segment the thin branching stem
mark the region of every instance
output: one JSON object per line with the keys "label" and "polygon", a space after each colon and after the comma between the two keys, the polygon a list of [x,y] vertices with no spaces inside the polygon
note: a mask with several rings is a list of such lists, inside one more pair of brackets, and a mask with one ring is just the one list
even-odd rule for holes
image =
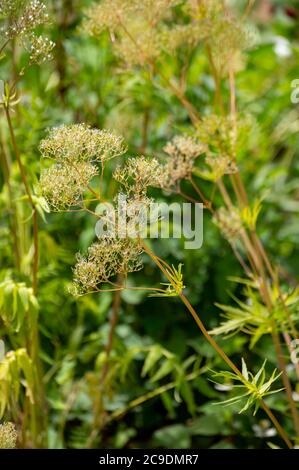
{"label": "thin branching stem", "polygon": [[[181,300],[187,308],[190,313],[204,336],[210,344],[229,367],[244,383],[244,378],[241,372],[235,365],[218,344],[213,337],[211,337],[197,313],[183,293],[178,293]],[[288,448],[293,448],[292,444],[289,438],[284,430],[277,420],[272,412],[263,400],[260,400],[261,405],[264,410],[267,414],[276,428],[281,437],[284,441]],[[155,263],[171,284],[173,285],[173,281],[171,277],[166,270],[163,265],[149,247],[142,241],[141,242],[143,247],[145,251],[149,256]]]}
{"label": "thin branching stem", "polygon": [[[15,260],[17,269],[20,271],[21,267],[21,250],[19,244],[18,228],[17,211],[16,205],[14,201],[13,191],[10,180],[10,171],[8,159],[6,154],[6,150],[2,142],[1,143],[1,148],[0,154],[3,167],[3,171],[5,182],[7,186],[9,201],[9,206],[10,224],[12,237],[14,245]],[[1,140],[2,141],[2,133],[1,134]]]}
{"label": "thin branching stem", "polygon": [[144,57],[145,61],[154,71],[157,75],[161,77],[164,82],[177,98],[188,112],[188,113],[193,124],[196,125],[200,122],[200,118],[199,114],[191,102],[187,98],[182,90],[167,77],[157,66],[156,62],[147,57],[147,55],[141,50],[140,46],[136,41],[134,37],[123,23],[119,17],[120,25],[127,36],[132,42],[140,54],[140,49]]}
{"label": "thin branching stem", "polygon": [[10,42],[10,38],[6,40],[3,44],[0,49],[0,55],[1,55],[6,47],[9,43]]}
{"label": "thin branching stem", "polygon": [[[269,287],[266,270],[268,268],[270,263],[266,254],[265,250],[261,250],[262,244],[258,242],[256,233],[251,234],[252,241],[244,232],[243,238],[246,244],[246,248],[249,250],[254,262],[255,267],[261,278],[260,291],[270,314],[273,312],[273,302],[269,291]],[[282,353],[279,336],[275,322],[273,318],[272,327],[272,338],[280,370],[282,371],[282,379],[285,389],[297,437],[299,437],[299,416],[297,408],[293,398],[291,383],[289,379],[284,358]],[[232,67],[230,67],[229,72],[230,96],[230,113],[233,119],[234,131],[234,138],[237,139],[237,126],[236,122],[237,116],[237,111],[235,87],[235,75]],[[238,188],[237,199],[241,201],[241,208],[249,206],[247,194],[239,173],[239,172],[232,176],[236,178],[236,184]],[[225,190],[221,188],[223,196],[226,197]],[[264,266],[265,257],[267,259],[266,268]],[[290,315],[287,315],[288,320],[290,321]],[[229,203],[226,198],[226,202],[229,207]],[[273,271],[270,268],[270,273]]]}

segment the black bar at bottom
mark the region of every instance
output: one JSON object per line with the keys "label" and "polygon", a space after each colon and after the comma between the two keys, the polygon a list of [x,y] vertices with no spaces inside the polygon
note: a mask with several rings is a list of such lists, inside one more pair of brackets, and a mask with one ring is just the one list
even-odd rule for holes
{"label": "black bar at bottom", "polygon": [[201,450],[197,449],[189,450],[174,449],[168,450],[163,449],[135,450],[101,450],[0,450],[0,468],[5,469],[4,464],[14,464],[14,468],[23,467],[27,465],[31,468],[40,468],[46,467],[55,469],[54,465],[65,465],[69,468],[98,469],[104,466],[113,469],[131,469],[166,466],[208,469],[217,467],[221,469],[228,467],[239,467],[245,464],[255,466],[265,464],[269,466],[272,462],[276,465],[287,465],[289,469],[293,463],[295,469],[298,464],[298,455],[295,451],[289,450]]}

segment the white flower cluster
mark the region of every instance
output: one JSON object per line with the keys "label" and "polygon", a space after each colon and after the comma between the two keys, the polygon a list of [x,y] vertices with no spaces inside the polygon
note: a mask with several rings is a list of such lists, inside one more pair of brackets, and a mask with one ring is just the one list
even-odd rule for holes
{"label": "white flower cluster", "polygon": [[33,33],[31,37],[30,52],[30,62],[40,64],[52,60],[53,57],[52,52],[56,44],[47,37],[43,36],[37,36]]}
{"label": "white flower cluster", "polygon": [[101,130],[93,128],[83,123],[67,125],[52,128],[49,133],[48,137],[41,142],[40,149],[44,157],[50,158],[63,163],[67,161],[88,161],[93,162],[100,161],[102,162],[121,155],[126,152],[126,146],[123,138],[114,133],[107,130]]}
{"label": "white flower cluster", "polygon": [[8,0],[1,6],[0,12],[7,24],[7,27],[1,27],[4,34],[8,39],[20,36],[25,36],[29,34],[38,26],[45,24],[49,22],[49,16],[47,12],[46,5],[42,2],[38,0],[33,0],[26,5],[27,2],[20,2],[16,0]]}
{"label": "white flower cluster", "polygon": [[101,130],[92,128],[84,123],[79,124],[65,125],[51,129],[47,138],[42,141],[40,145],[40,149],[44,157],[55,161],[56,163],[49,168],[42,171],[39,185],[42,193],[50,206],[55,210],[65,210],[79,203],[90,182],[98,173],[98,163],[103,164],[105,161],[123,154],[126,150],[126,146],[122,137],[116,134],[106,130]]}
{"label": "white flower cluster", "polygon": [[146,191],[149,186],[158,187],[160,186],[161,179],[163,178],[163,167],[154,157],[153,159],[140,156],[140,157],[128,159],[124,167],[117,167],[113,175],[114,179],[122,184],[128,194],[132,194],[136,197],[145,195]]}
{"label": "white flower cluster", "polygon": [[97,291],[103,283],[112,282],[109,280],[119,274],[125,275],[142,269],[142,263],[140,256],[143,251],[138,241],[127,238],[120,239],[114,238],[103,238],[89,247],[87,256],[77,255],[77,263],[74,269],[74,273],[73,294],[78,295],[88,292]]}
{"label": "white flower cluster", "polygon": [[11,39],[17,38],[21,41],[24,47],[30,54],[30,64],[35,63],[41,64],[52,59],[52,52],[55,46],[54,42],[44,36],[35,34],[34,30],[39,26],[49,23],[49,15],[45,4],[38,0],[33,0],[29,2],[21,0],[1,0],[0,11],[0,30],[7,43]]}

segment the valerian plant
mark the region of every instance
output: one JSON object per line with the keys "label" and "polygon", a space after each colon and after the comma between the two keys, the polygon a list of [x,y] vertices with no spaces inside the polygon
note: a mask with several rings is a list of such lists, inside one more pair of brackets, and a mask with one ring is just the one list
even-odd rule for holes
{"label": "valerian plant", "polygon": [[[244,269],[249,279],[255,281],[262,302],[270,318],[268,332],[272,337],[297,437],[299,430],[299,420],[297,408],[293,396],[280,341],[281,331],[290,349],[290,338],[297,339],[297,332],[294,318],[289,310],[276,269],[272,264],[256,231],[257,218],[261,208],[260,202],[251,207],[238,164],[238,157],[241,145],[242,127],[246,128],[248,123],[238,117],[235,84],[235,75],[241,70],[245,50],[252,45],[253,34],[248,30],[245,21],[253,2],[250,2],[241,22],[229,12],[225,2],[153,2],[137,3],[133,1],[123,2],[116,1],[111,4],[104,1],[88,9],[83,29],[93,35],[98,36],[105,30],[110,33],[115,52],[128,67],[146,67],[154,74],[158,75],[179,100],[188,113],[194,127],[193,135],[198,139],[198,145],[191,140],[181,141],[181,137],[176,137],[174,141],[166,147],[166,151],[171,157],[170,163],[164,169],[167,181],[160,185],[170,190],[173,186],[180,192],[180,183],[184,178],[190,181],[200,200],[212,214],[213,219],[232,247],[234,253]],[[201,41],[205,46],[215,84],[215,100],[220,114],[201,117],[185,94],[184,89],[161,73],[161,64],[170,52],[169,42],[163,43],[163,34],[176,36],[175,48],[179,48],[190,25],[195,36],[189,43],[191,49]],[[203,193],[199,182],[202,178],[213,183],[213,195],[218,189],[223,201],[222,207],[215,208],[212,200]],[[165,20],[169,14],[176,20],[176,8],[181,8],[188,21],[173,28],[168,28]],[[162,270],[167,278],[172,280],[162,261],[143,245],[145,250]],[[222,84],[227,78],[229,89],[229,112],[226,111],[226,103],[222,93]],[[201,154],[205,154],[203,161],[208,169],[201,169],[201,164],[194,168],[193,160]],[[195,313],[181,291],[179,295],[194,317]],[[274,311],[282,311],[289,328],[284,330],[285,323]],[[211,343],[211,339],[199,320],[198,324],[207,338]],[[235,367],[221,354],[230,367]],[[244,374],[234,371],[240,378]],[[272,294],[273,289],[277,293],[277,297]],[[195,145],[194,154],[190,148]],[[123,179],[116,174],[118,180]]]}
{"label": "valerian plant", "polygon": [[[238,110],[238,74],[246,70],[246,53],[257,42],[257,34],[247,21],[254,2],[249,1],[240,17],[225,0],[106,0],[91,2],[78,29],[73,8],[68,18],[68,4],[63,2],[63,30],[69,21],[76,26],[76,42],[89,41],[96,53],[111,44],[111,87],[107,87],[112,95],[115,76],[121,85],[129,77],[126,92],[130,89],[134,76],[141,77],[151,90],[151,96],[164,95],[170,126],[160,122],[155,127],[151,121],[157,100],[145,105],[142,126],[142,144],[137,151],[115,130],[106,129],[93,110],[89,113],[90,125],[77,105],[76,113],[64,113],[47,131],[39,146],[42,157],[39,182],[27,169],[27,159],[20,149],[20,137],[15,127],[21,122],[22,78],[36,64],[44,64],[55,55],[54,42],[39,31],[51,21],[45,6],[41,1],[4,0],[0,7],[0,18],[3,41],[0,45],[1,59],[7,75],[0,100],[5,124],[0,144],[11,238],[15,259],[0,276],[0,309],[1,325],[11,347],[0,364],[0,418],[14,422],[20,433],[9,423],[0,424],[0,447],[16,447],[16,440],[21,446],[47,447],[47,406],[56,411],[48,435],[57,431],[62,446],[68,416],[81,418],[82,426],[71,429],[70,446],[95,447],[108,427],[131,410],[159,395],[170,417],[174,415],[175,405],[183,400],[192,418],[200,410],[190,384],[205,373],[201,386],[214,399],[215,392],[209,388],[209,378],[216,383],[214,389],[228,392],[220,402],[242,413],[265,415],[285,445],[292,449],[299,440],[299,418],[294,387],[299,375],[298,365],[289,368],[286,358],[294,355],[294,345],[298,339],[298,288],[267,250],[260,228],[266,194],[249,191],[244,183],[251,153],[255,120],[246,109]],[[148,222],[142,219],[158,197],[174,198],[203,205],[205,214],[219,231],[243,271],[242,277],[230,277],[239,285],[229,305],[222,301],[215,304],[223,312],[224,322],[207,326],[192,304],[193,298],[182,258],[175,264],[167,259],[167,251],[147,239]],[[112,233],[82,236],[64,306],[71,302],[78,309],[81,322],[68,337],[69,346],[58,347],[55,359],[40,348],[39,321],[47,323],[41,309],[48,301],[40,292],[39,283],[59,282],[59,268],[50,264],[48,271],[40,269],[40,258],[48,255],[38,249],[41,239],[70,264],[67,254],[38,226],[47,219],[70,222],[74,215],[80,222],[92,219],[94,226],[109,226]],[[172,325],[177,323],[179,304],[186,309],[213,351],[203,365],[201,356],[193,353],[183,361],[173,351],[146,338],[144,346],[137,345],[130,325],[133,347],[125,345],[126,332],[120,315],[122,302],[130,295],[147,294],[150,302],[172,303]],[[111,313],[104,340],[97,331],[87,334],[84,309],[102,316],[111,306]],[[121,384],[133,388],[132,369],[145,380],[144,391],[130,401],[118,393]],[[241,347],[248,340],[248,358],[236,361],[229,353],[229,345],[219,336],[239,339]],[[266,349],[260,348],[263,359],[258,370],[250,360],[254,349],[260,346],[263,338],[271,345]],[[41,323],[48,350],[60,343],[60,338]],[[68,75],[57,58],[57,69],[49,79],[48,88],[54,87],[59,77]],[[65,80],[60,89],[61,109],[68,101],[70,84]],[[66,55],[74,53],[68,39],[61,47]],[[155,266],[163,278],[160,284],[152,280]],[[205,71],[205,76],[195,78],[197,61]],[[158,141],[155,152],[148,143],[156,132]],[[93,359],[93,369],[82,372],[83,366]],[[199,105],[199,94],[206,94],[205,107]],[[67,64],[81,69],[72,56]],[[12,187],[13,176],[23,186]],[[144,267],[148,268],[142,282],[138,283]],[[138,92],[129,99],[143,101]],[[58,292],[54,304],[57,311],[60,306]],[[98,107],[106,110],[102,95]],[[24,54],[22,62],[17,60],[20,49]],[[44,375],[41,359],[49,368]],[[137,128],[140,120],[133,116],[132,121]],[[281,408],[274,403],[274,397],[279,397]],[[92,83],[87,79],[84,94]],[[194,81],[192,91],[188,87],[189,80]],[[150,223],[161,224],[159,217]],[[117,410],[111,401],[116,396]],[[11,158],[17,165],[12,170]],[[57,383],[62,393],[57,396]],[[117,112],[118,97],[114,103]]]}
{"label": "valerian plant", "polygon": [[[215,347],[218,352],[240,381],[244,381],[244,373],[240,372],[209,334],[183,292],[184,288],[181,264],[178,269],[168,266],[166,262],[155,255],[140,236],[135,240],[125,233],[126,237],[118,239],[113,235],[109,238],[104,237],[90,247],[86,258],[79,256],[74,272],[75,293],[104,292],[108,289],[101,288],[101,284],[108,285],[109,291],[115,291],[134,288],[126,286],[127,274],[142,268],[139,258],[143,251],[155,262],[169,282],[166,289],[153,288],[159,297],[167,297],[178,296],[186,306],[211,345]],[[174,143],[170,143],[166,148],[167,152],[176,162],[174,166],[153,160],[151,164],[143,157],[128,160],[123,169],[119,167],[114,174],[117,181],[121,183],[127,192],[127,200],[147,204],[147,190],[151,185],[165,188],[161,175],[166,174],[168,181],[171,176],[175,183],[185,178],[191,178],[195,157],[204,152],[204,148],[194,140],[186,139],[175,139]],[[51,131],[49,141],[45,140],[41,145],[42,152],[50,146],[52,155],[59,154],[63,165],[72,169],[73,161],[88,153],[88,135],[84,137],[77,150],[76,127],[71,128],[74,137],[61,144],[60,139],[53,139],[53,135],[63,133],[63,128]],[[264,394],[251,387],[245,393],[250,395],[249,402],[258,401],[258,406],[262,405],[266,412],[286,441],[289,442],[278,422],[263,400]],[[101,219],[101,215],[87,208],[85,198],[75,198],[69,205],[92,214],[97,218]],[[53,179],[53,190],[51,194],[45,186],[41,177],[40,188],[41,192],[46,190],[49,205],[56,200],[55,181]],[[101,195],[90,188],[95,198],[96,202],[101,201]],[[60,198],[68,197],[66,184],[66,195],[59,185]],[[118,285],[115,278],[121,276],[123,285]],[[129,214],[134,219],[138,214],[134,212]],[[245,231],[240,220],[240,226],[239,231]],[[270,385],[266,387],[267,393],[273,381],[270,380]],[[128,221],[125,218],[125,229]],[[235,233],[237,239],[240,233]],[[68,172],[64,172],[66,179]],[[169,190],[169,183],[165,186]],[[110,150],[113,154],[113,145]]]}

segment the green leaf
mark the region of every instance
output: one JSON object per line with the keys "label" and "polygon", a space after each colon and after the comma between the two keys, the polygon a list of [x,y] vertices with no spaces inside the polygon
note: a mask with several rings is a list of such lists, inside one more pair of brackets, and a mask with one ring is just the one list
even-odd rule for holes
{"label": "green leaf", "polygon": [[161,367],[152,378],[151,381],[151,382],[155,382],[161,379],[166,376],[173,371],[174,368],[172,360],[170,360],[166,359],[163,363]]}
{"label": "green leaf", "polygon": [[191,448],[191,441],[190,434],[187,427],[179,424],[168,426],[160,429],[154,433],[153,438],[156,446],[171,449],[176,449],[174,448],[182,449]]}
{"label": "green leaf", "polygon": [[243,358],[242,359],[242,375],[246,378],[244,379],[249,380],[248,372],[246,364]]}
{"label": "green leaf", "polygon": [[163,355],[162,348],[158,345],[154,345],[150,350],[148,354],[144,363],[141,375],[144,377],[149,373],[154,366],[159,360]]}
{"label": "green leaf", "polygon": [[189,429],[190,434],[195,436],[199,435],[204,436],[212,436],[223,435],[223,421],[218,414],[214,414],[204,415],[200,417],[193,420],[191,425]]}

